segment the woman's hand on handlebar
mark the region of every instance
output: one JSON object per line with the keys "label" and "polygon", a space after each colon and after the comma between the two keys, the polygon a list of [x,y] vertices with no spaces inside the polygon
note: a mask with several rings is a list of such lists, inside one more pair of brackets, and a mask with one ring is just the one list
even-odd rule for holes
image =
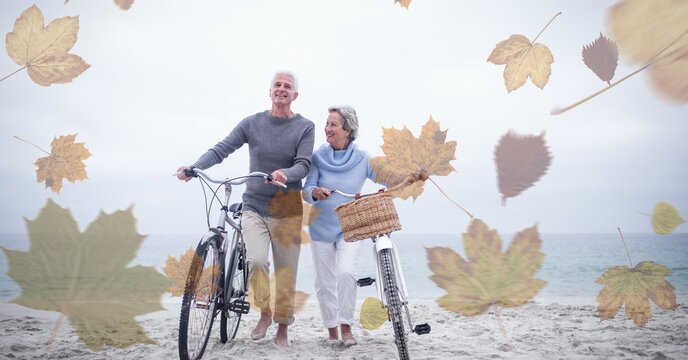
{"label": "woman's hand on handlebar", "polygon": [[324,200],[328,199],[331,195],[331,190],[326,188],[320,187],[315,187],[312,192],[312,197],[317,200]]}

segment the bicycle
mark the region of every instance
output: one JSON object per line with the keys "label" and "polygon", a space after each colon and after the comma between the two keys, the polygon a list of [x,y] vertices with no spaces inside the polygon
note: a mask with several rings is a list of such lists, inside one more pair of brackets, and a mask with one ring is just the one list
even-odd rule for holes
{"label": "bicycle", "polygon": [[[395,246],[390,237],[392,232],[400,229],[397,215],[390,196],[384,196],[385,190],[367,194],[350,194],[335,189],[330,192],[357,200],[340,205],[335,210],[342,226],[345,241],[356,241],[368,238],[372,240],[373,246],[373,255],[376,267],[376,279],[382,279],[382,283],[369,277],[358,279],[356,284],[360,287],[376,284],[378,298],[387,308],[389,318],[393,326],[396,346],[401,360],[409,360],[410,356],[408,351],[407,336],[412,332],[418,335],[428,334],[432,329],[428,323],[413,325],[408,307],[408,293],[399,257]],[[359,199],[370,198],[367,204],[356,204]],[[404,324],[402,310],[405,310],[408,325]],[[372,211],[379,211],[373,216],[369,216]]]}
{"label": "bicycle", "polygon": [[[247,175],[220,180],[214,179],[199,169],[184,169],[184,175],[199,178],[205,195],[205,188],[213,189],[208,182],[219,184],[213,192],[210,205],[206,204],[206,215],[209,230],[200,240],[188,272],[181,309],[178,340],[180,360],[197,360],[201,358],[207,345],[216,316],[220,313],[220,339],[223,344],[235,338],[243,314],[248,314],[251,305],[246,299],[248,292],[248,264],[241,226],[241,202],[228,207],[233,185],[243,184],[251,178],[264,178],[268,183],[287,188],[284,184],[274,181],[270,175],[260,172],[253,172]],[[216,227],[210,227],[210,210],[215,199],[220,202],[220,216]],[[225,190],[225,198],[222,202],[217,196],[217,192],[223,185]],[[227,232],[226,223],[231,228],[232,234],[230,239]]]}

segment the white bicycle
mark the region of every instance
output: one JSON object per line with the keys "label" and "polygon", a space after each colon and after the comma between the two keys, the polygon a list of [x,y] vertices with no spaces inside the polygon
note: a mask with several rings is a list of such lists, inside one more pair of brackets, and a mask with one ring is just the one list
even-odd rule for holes
{"label": "white bicycle", "polygon": [[[373,242],[373,256],[376,267],[376,277],[379,281],[369,277],[358,279],[357,283],[359,287],[368,286],[375,283],[377,290],[378,299],[387,307],[389,319],[392,322],[397,349],[401,360],[410,360],[407,343],[407,335],[413,332],[419,335],[427,334],[432,330],[428,323],[413,325],[408,307],[408,293],[401,263],[395,246],[390,237],[392,231],[399,229],[397,216],[392,203],[391,197],[382,198],[384,189],[376,193],[364,194],[351,194],[336,190],[330,191],[357,201],[340,205],[336,210],[340,220],[346,241],[353,241],[368,238]],[[357,218],[359,223],[370,223],[372,215],[372,223],[378,223],[372,226],[346,225],[349,217]],[[387,207],[379,213],[375,213],[373,207],[381,207]],[[355,204],[361,200],[369,203],[365,204]],[[404,312],[408,323],[403,322]],[[346,211],[345,206],[354,206]],[[369,219],[359,220],[367,215]],[[396,218],[396,225],[391,218]]]}

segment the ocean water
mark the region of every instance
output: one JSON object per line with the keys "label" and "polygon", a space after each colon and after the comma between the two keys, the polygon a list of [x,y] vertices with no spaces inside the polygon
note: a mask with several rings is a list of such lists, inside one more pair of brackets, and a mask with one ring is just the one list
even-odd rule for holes
{"label": "ocean water", "polygon": [[[535,276],[546,281],[546,285],[536,296],[534,300],[546,303],[555,302],[572,305],[595,304],[595,297],[602,287],[594,281],[609,268],[618,265],[629,266],[629,261],[620,236],[616,234],[541,234],[543,252],[545,256],[540,269]],[[426,248],[435,246],[448,247],[466,259],[461,234],[430,235],[395,233],[392,238],[395,243],[401,260],[410,298],[433,299],[446,295],[444,290],[436,286],[430,278],[432,273],[427,264]],[[651,233],[647,234],[623,234],[634,265],[645,260],[657,262],[669,268],[673,273],[665,279],[674,285],[678,303],[686,303],[688,299],[688,233],[680,233],[661,236]],[[148,235],[140,248],[137,256],[129,265],[155,266],[160,272],[168,256],[178,257],[190,247],[195,247],[200,235]],[[312,295],[309,299],[314,300],[312,256],[309,245],[302,246],[296,289]],[[20,295],[21,289],[8,275],[8,263],[4,252],[0,250],[0,302],[10,301]],[[363,243],[357,269],[359,277],[375,277],[372,244],[368,239]],[[28,251],[29,241],[26,234],[0,234],[0,246],[11,250]],[[374,286],[359,289],[358,297],[376,296]],[[504,250],[512,239],[510,234],[501,235]],[[165,295],[162,302],[176,302],[180,299]]]}

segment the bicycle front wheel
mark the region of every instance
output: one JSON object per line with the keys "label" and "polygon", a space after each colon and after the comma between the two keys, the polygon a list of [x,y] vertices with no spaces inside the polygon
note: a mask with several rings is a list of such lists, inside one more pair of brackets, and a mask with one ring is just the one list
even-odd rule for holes
{"label": "bicycle front wheel", "polygon": [[385,299],[386,297],[388,311],[393,325],[395,341],[399,354],[401,360],[410,360],[407,345],[407,335],[404,329],[402,314],[402,303],[397,285],[396,276],[392,258],[392,249],[382,249],[379,254],[379,258],[381,266]]}
{"label": "bicycle front wheel", "polygon": [[221,284],[221,262],[218,247],[220,240],[219,236],[214,236],[204,243],[199,244],[189,270],[182,302],[179,330],[179,354],[181,360],[196,360],[201,358],[206,347],[211,331]]}
{"label": "bicycle front wheel", "polygon": [[[246,260],[246,251],[242,242],[237,242],[233,247],[234,251],[232,252],[227,273],[227,284],[226,288],[227,294],[227,304],[231,304],[234,302],[244,304],[247,293],[248,285],[247,287],[248,268]],[[221,312],[221,342],[225,343],[229,340],[234,339],[238,330],[242,313],[238,311],[234,311],[230,308]]]}

